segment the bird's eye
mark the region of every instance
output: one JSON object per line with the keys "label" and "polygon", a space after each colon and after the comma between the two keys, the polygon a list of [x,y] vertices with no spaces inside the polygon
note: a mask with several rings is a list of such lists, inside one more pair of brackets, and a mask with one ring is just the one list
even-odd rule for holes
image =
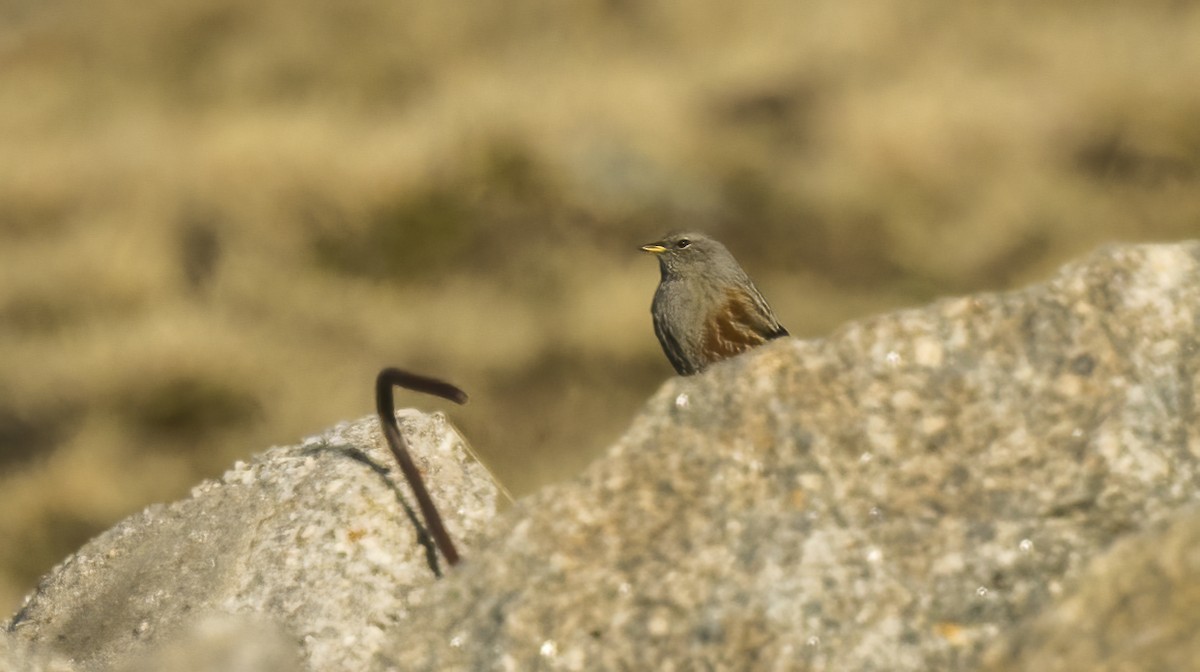
{"label": "bird's eye", "polygon": [[687,239],[681,239],[676,243],[675,247],[678,249],[685,249],[691,245],[691,241]]}

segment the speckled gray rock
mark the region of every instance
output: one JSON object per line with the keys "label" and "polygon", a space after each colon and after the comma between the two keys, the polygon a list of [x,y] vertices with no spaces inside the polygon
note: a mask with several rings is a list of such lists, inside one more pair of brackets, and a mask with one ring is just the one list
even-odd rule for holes
{"label": "speckled gray rock", "polygon": [[[382,466],[390,463],[370,418],[292,448],[275,449],[198,489],[190,499],[131,518],[90,543],[51,574],[0,639],[0,663],[28,672],[109,669],[415,670],[554,669],[976,670],[988,649],[993,669],[1166,669],[1194,660],[1194,620],[1200,451],[1195,398],[1200,245],[1112,248],[1027,291],[952,300],[851,325],[824,341],[780,341],[694,377],[667,382],[610,453],[574,482],[545,490],[494,521],[495,491],[439,416],[406,416],[405,425],[456,537],[469,550],[467,562],[438,583]],[[52,650],[74,658],[70,665],[45,657]]]}
{"label": "speckled gray rock", "polygon": [[1200,511],[1179,516],[1165,529],[1131,536],[1093,562],[1070,587],[1064,598],[1031,623],[1014,631],[993,653],[989,672],[1186,672],[1200,668]]}
{"label": "speckled gray rock", "polygon": [[52,654],[47,650],[19,641],[7,632],[0,630],[0,671],[7,672],[76,672],[76,668],[61,657]]}
{"label": "speckled gray rock", "polygon": [[225,613],[213,613],[207,617],[188,620],[186,626],[142,655],[133,657],[129,664],[120,667],[120,672],[294,672],[305,669],[294,636],[266,615],[233,615]]}
{"label": "speckled gray rock", "polygon": [[1200,497],[1200,428],[1196,421],[1197,321],[1200,316],[1200,246],[1188,244],[1109,249],[1065,269],[1049,283],[1013,293],[955,299],[850,325],[823,341],[781,340],[691,378],[671,380],[652,398],[623,438],[576,482],[548,489],[523,502],[499,523],[451,579],[427,589],[407,628],[394,630],[371,670],[569,670],[977,670],[983,651],[1020,622],[1052,604],[1083,566],[1115,540],[1159,522]]}
{"label": "speckled gray rock", "polygon": [[[298,446],[271,449],[247,464],[239,463],[219,480],[197,485],[190,498],[165,506],[154,506],[126,520],[91,541],[49,574],[9,625],[13,638],[69,657],[82,669],[152,669],[155,661],[174,661],[171,669],[206,670],[243,661],[249,669],[272,670],[294,669],[297,658],[312,670],[360,670],[390,632],[398,631],[413,603],[411,591],[436,580],[429,561],[432,547],[423,545],[405,507],[414,505],[384,444],[374,417],[337,427]],[[402,412],[402,430],[455,539],[467,549],[495,515],[496,491],[482,467],[470,460],[457,432],[441,416]],[[248,628],[232,625],[245,621],[259,624]],[[241,629],[244,640],[230,634],[231,629]],[[192,660],[190,667],[177,667],[180,660]],[[285,637],[292,651],[278,644]]]}

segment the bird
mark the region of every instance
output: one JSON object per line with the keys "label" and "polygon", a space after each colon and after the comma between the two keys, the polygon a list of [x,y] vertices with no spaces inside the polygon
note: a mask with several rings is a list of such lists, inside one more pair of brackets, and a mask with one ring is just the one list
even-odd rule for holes
{"label": "bird", "polygon": [[710,236],[694,232],[670,233],[659,241],[641,246],[641,250],[656,256],[660,266],[661,278],[651,305],[654,330],[665,354],[677,373],[683,377],[700,373],[713,363],[735,356],[774,339],[789,335],[752,281],[725,246]]}

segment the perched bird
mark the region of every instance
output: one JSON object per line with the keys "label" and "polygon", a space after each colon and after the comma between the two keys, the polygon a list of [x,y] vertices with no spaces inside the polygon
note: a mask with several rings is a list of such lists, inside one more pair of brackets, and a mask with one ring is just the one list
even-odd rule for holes
{"label": "perched bird", "polygon": [[679,375],[691,375],[702,371],[711,364],[739,354],[773,339],[788,335],[759,291],[728,250],[719,242],[701,233],[674,233],[657,242],[645,245],[641,249],[656,256],[660,264],[661,278],[651,306],[655,332],[666,355]]}

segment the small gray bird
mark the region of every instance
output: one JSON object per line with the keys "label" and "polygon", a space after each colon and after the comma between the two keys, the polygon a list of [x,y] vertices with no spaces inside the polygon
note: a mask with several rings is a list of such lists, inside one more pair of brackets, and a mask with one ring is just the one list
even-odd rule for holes
{"label": "small gray bird", "polygon": [[655,332],[666,355],[679,375],[692,375],[702,371],[711,364],[739,354],[773,339],[789,335],[751,280],[727,249],[719,242],[701,233],[672,233],[660,241],[642,246],[642,250],[655,255],[660,263],[661,279],[651,306]]}

